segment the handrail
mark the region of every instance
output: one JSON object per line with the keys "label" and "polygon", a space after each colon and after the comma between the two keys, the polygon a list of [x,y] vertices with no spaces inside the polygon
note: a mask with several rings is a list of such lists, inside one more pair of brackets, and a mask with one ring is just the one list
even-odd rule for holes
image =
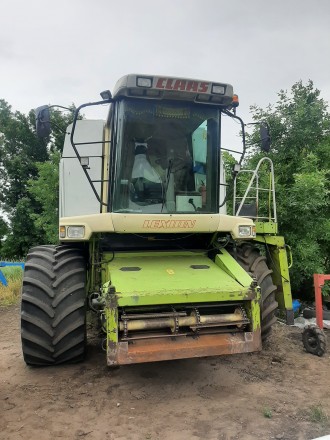
{"label": "handrail", "polygon": [[[277,223],[276,198],[275,193],[275,189],[274,168],[272,160],[267,157],[263,157],[265,158],[260,159],[255,169],[253,170],[241,170],[236,173],[234,180],[234,190],[233,207],[235,216],[239,216],[243,206],[246,200],[252,198],[256,200],[257,206],[259,206],[259,191],[264,191],[265,189],[259,187],[259,172],[261,165],[265,162],[269,162],[270,168],[270,173],[269,190],[268,188],[269,196],[268,203],[269,215],[268,220]],[[244,173],[252,173],[252,176],[243,196],[238,198],[236,194],[237,190],[237,178],[239,174]],[[256,192],[255,197],[249,196],[250,190],[255,188]],[[264,219],[267,217],[259,217],[257,211],[256,220],[260,219]],[[240,201],[240,203],[236,211],[236,201]],[[252,185],[255,183],[255,186]]]}

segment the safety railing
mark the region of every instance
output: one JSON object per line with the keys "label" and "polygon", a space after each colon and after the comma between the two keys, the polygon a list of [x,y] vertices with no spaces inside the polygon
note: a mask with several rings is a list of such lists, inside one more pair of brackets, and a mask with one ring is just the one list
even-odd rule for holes
{"label": "safety railing", "polygon": [[[250,218],[256,221],[272,222],[277,223],[276,201],[275,192],[274,170],[273,163],[270,158],[264,157],[258,162],[257,166],[254,170],[244,169],[238,171],[235,176],[234,181],[234,186],[233,191],[234,195],[233,204],[234,215]],[[244,174],[251,174],[250,180],[246,187],[243,195],[237,195],[239,189],[238,178]],[[264,182],[266,177],[268,180],[268,186],[264,187],[260,186],[260,181]],[[263,212],[260,214],[260,201],[263,200]],[[268,170],[262,170],[261,167],[268,163]]]}

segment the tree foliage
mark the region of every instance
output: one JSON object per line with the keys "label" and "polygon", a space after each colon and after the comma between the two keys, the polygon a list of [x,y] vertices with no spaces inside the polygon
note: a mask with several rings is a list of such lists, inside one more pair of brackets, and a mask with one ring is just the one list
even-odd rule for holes
{"label": "tree foliage", "polygon": [[53,129],[50,139],[39,139],[35,132],[35,115],[33,110],[27,115],[12,110],[11,106],[4,100],[0,100],[0,208],[8,222],[1,223],[0,238],[2,256],[7,258],[24,257],[31,246],[38,244],[53,243],[57,241],[58,222],[57,218],[58,198],[58,167],[59,153],[62,151],[66,126],[72,121],[72,114],[53,111],[51,116]]}
{"label": "tree foliage", "polygon": [[26,116],[19,112],[12,112],[11,108],[4,100],[0,100],[0,127],[1,132],[0,149],[0,157],[1,179],[2,183],[0,196],[1,208],[10,215],[16,207],[19,200],[28,195],[26,182],[31,178],[35,178],[38,174],[36,164],[37,161],[44,161],[48,159],[47,143],[43,140],[37,138],[34,132],[34,117],[32,112]]}
{"label": "tree foliage", "polygon": [[2,255],[2,247],[7,235],[8,231],[8,226],[4,219],[1,216],[0,219],[0,259]]}
{"label": "tree foliage", "polygon": [[58,243],[58,227],[59,219],[58,215],[59,193],[59,169],[60,153],[57,151],[50,155],[50,159],[45,162],[41,162],[37,163],[38,172],[39,176],[38,179],[31,179],[28,183],[29,192],[40,205],[42,213],[42,215],[33,213],[31,215],[35,228],[42,233],[45,238],[47,243],[54,244]]}
{"label": "tree foliage", "polygon": [[[271,127],[272,147],[269,157],[273,160],[276,179],[276,194],[279,230],[293,250],[294,264],[291,272],[292,284],[294,291],[302,293],[307,288],[310,292],[313,273],[330,273],[330,119],[326,103],[320,96],[320,91],[315,88],[311,80],[305,85],[300,81],[292,86],[291,92],[279,91],[277,104],[268,106],[265,110],[255,106],[251,109],[255,121],[266,120]],[[254,166],[263,154],[255,146],[250,152],[247,162],[249,166]],[[251,144],[256,144],[257,132],[248,139]]]}

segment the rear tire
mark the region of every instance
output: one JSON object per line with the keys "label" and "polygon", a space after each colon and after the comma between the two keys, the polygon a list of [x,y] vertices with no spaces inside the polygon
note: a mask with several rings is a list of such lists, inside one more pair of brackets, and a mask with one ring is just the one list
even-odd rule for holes
{"label": "rear tire", "polygon": [[23,279],[21,314],[21,332],[23,353],[25,362],[29,365],[38,366],[55,365],[63,363],[71,363],[83,360],[86,349],[86,296],[85,291],[86,267],[84,258],[80,251],[74,248],[60,245],[61,246],[39,246],[31,249],[27,257]]}
{"label": "rear tire", "polygon": [[241,246],[237,247],[237,258],[238,262],[244,269],[247,272],[256,278],[258,284],[261,290],[261,332],[262,340],[265,340],[270,335],[272,326],[277,320],[275,315],[278,305],[278,304],[275,298],[276,287],[273,283],[271,275],[273,270],[268,269],[266,257],[261,255],[259,250],[250,244],[245,243]]}

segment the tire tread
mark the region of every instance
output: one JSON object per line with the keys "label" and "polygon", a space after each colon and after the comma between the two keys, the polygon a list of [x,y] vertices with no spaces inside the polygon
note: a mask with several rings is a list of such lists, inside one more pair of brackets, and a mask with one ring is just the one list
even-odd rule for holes
{"label": "tire tread", "polygon": [[268,266],[266,257],[260,254],[260,250],[250,244],[245,243],[237,248],[237,259],[240,265],[248,272],[252,275],[254,275],[261,289],[261,331],[262,339],[265,340],[270,335],[272,326],[277,320],[275,315],[278,305],[275,296],[277,289],[272,280],[272,271]]}
{"label": "tire tread", "polygon": [[84,358],[86,346],[86,303],[85,286],[86,278],[85,259],[79,250],[71,247],[62,245],[56,246],[47,245],[33,247],[28,254],[23,279],[21,311],[21,334],[24,359],[27,364],[32,366],[53,365],[71,362],[78,362]]}

